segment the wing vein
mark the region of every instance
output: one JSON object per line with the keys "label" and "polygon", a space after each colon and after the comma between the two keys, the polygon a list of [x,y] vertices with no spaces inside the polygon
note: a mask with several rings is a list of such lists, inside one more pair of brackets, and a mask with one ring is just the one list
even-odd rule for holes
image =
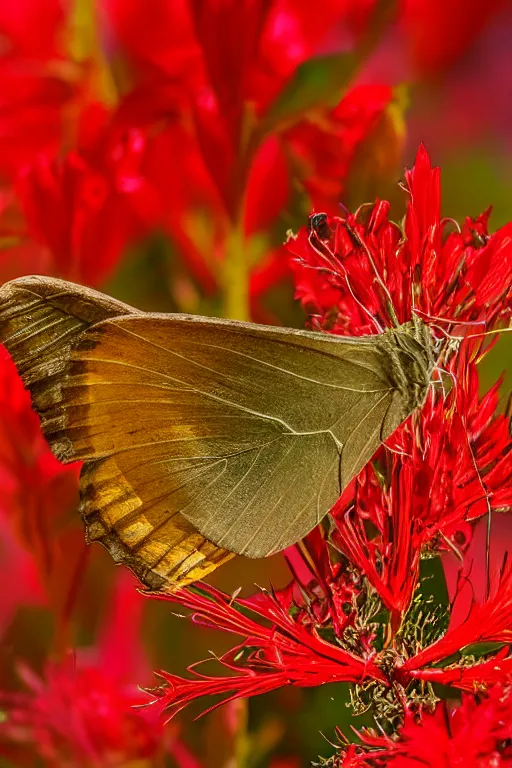
{"label": "wing vein", "polygon": [[[316,385],[332,388],[343,391],[349,391],[359,393],[368,393],[372,390],[360,390],[310,378],[281,367],[244,353],[214,344],[207,344],[203,342],[188,342],[194,345],[226,352],[243,357],[257,363],[279,371],[288,375]],[[134,337],[152,346],[168,353],[216,375],[220,375],[227,380],[235,382],[242,383],[239,379],[229,376],[225,372],[221,372],[196,361],[169,348],[150,340],[143,336],[128,329],[123,324],[115,324],[117,328]],[[333,363],[339,363],[341,359],[333,355],[329,356],[333,358]],[[359,362],[349,361],[353,365],[359,365]],[[310,351],[317,352],[314,349]],[[383,390],[374,390],[378,392]]]}

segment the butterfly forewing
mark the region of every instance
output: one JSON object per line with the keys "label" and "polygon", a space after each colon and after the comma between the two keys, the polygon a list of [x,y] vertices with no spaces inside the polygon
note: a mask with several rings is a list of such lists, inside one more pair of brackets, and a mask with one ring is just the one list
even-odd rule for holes
{"label": "butterfly forewing", "polygon": [[237,552],[255,557],[267,555],[299,540],[325,516],[347,484],[367,462],[381,443],[425,398],[431,371],[431,337],[428,329],[402,326],[385,334],[354,339],[183,315],[144,314],[88,289],[53,279],[32,277],[11,282],[0,290],[0,333],[31,393],[53,451],[62,461],[85,461],[81,477],[81,507],[90,539],[100,539],[117,561],[127,564],[151,588],[172,589],[200,578]]}
{"label": "butterfly forewing", "polygon": [[100,515],[109,527],[128,530],[127,523],[142,513],[132,531],[135,538],[145,530],[162,531],[166,520],[179,512],[209,541],[237,553],[259,558],[284,548],[307,534],[333,506],[343,488],[372,455],[380,443],[407,415],[397,404],[397,390],[386,374],[385,348],[378,337],[346,339],[303,332],[185,316],[147,315],[114,319],[97,325],[85,333],[74,351],[68,377],[63,420],[56,420],[49,435],[54,444],[71,440],[70,450],[76,458],[102,457],[120,488],[125,482],[139,500],[96,500],[97,479],[84,488],[84,512],[87,517]]}

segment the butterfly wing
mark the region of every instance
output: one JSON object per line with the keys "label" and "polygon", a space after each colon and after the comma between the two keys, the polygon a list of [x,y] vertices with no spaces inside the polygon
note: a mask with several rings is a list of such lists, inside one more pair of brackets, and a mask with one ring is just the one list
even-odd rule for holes
{"label": "butterfly wing", "polygon": [[[43,430],[48,437],[54,453],[63,461],[74,461],[73,450],[64,456],[58,443],[51,439],[51,425],[63,412],[63,385],[66,380],[71,348],[88,327],[107,318],[129,314],[139,315],[138,310],[90,289],[57,279],[39,276],[29,276],[12,281],[0,288],[0,340],[8,349],[25,384],[30,390],[34,407],[41,417]],[[145,584],[154,589],[174,588],[201,578],[234,555],[205,540],[187,520],[178,514],[169,519],[160,533],[169,545],[174,545],[172,564],[164,577],[161,569],[151,567],[158,560],[155,551],[157,544],[152,540],[139,547],[135,555],[127,545],[122,534],[118,535],[113,527],[89,524],[91,538],[97,538],[106,546],[116,561],[129,565]],[[102,474],[107,468],[101,468],[95,462],[85,465],[82,471],[81,487],[89,487],[89,477],[94,476],[99,484],[98,494],[106,481],[110,488],[113,480],[104,481]],[[116,488],[116,494],[122,493],[122,486]]]}
{"label": "butterfly wing", "polygon": [[176,541],[169,536],[168,524],[182,515],[211,543],[246,556],[261,557],[283,549],[306,535],[332,507],[343,488],[367,462],[380,444],[409,413],[390,372],[393,363],[382,337],[354,339],[182,315],[141,315],[120,317],[97,324],[84,333],[72,354],[61,408],[46,424],[46,433],[60,457],[87,461],[82,481],[82,509],[91,537],[116,536],[133,558],[143,556],[164,579],[172,578]]}

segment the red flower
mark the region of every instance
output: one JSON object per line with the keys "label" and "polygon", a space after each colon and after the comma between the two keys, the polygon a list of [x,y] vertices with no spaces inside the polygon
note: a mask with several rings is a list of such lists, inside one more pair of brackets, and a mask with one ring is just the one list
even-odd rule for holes
{"label": "red flower", "polygon": [[224,695],[222,703],[241,697],[252,696],[270,691],[285,685],[308,687],[334,681],[361,681],[372,677],[383,681],[382,673],[375,667],[370,658],[363,660],[351,653],[323,640],[314,628],[306,628],[292,618],[279,596],[264,592],[249,600],[233,599],[210,586],[203,585],[200,592],[194,589],[181,590],[171,595],[160,596],[160,599],[176,602],[193,611],[192,619],[197,624],[220,629],[244,637],[244,641],[217,660],[232,673],[225,677],[205,675],[197,672],[194,665],[188,669],[193,676],[189,679],[165,672],[158,673],[165,685],[153,692],[172,716],[197,697]]}
{"label": "red flower", "polygon": [[[65,467],[54,458],[41,433],[39,420],[31,407],[29,393],[24,389],[14,366],[2,348],[0,352],[0,483],[2,490],[0,513],[3,527],[9,528],[5,535],[6,541],[12,537],[33,558],[47,598],[61,627],[68,621],[76,594],[76,588],[83,574],[86,552],[82,526],[76,511],[78,482],[77,465]],[[41,602],[40,588],[37,582],[34,586],[34,601]],[[8,561],[1,564],[6,584],[13,576],[5,570]],[[29,595],[25,594],[24,601],[28,601]]]}
{"label": "red flower", "polygon": [[[393,308],[400,323],[410,320],[413,309],[431,322],[432,328],[441,336],[459,323],[471,323],[471,333],[475,334],[511,316],[512,272],[512,224],[508,224],[490,236],[487,230],[488,213],[474,220],[468,218],[461,232],[451,221],[440,219],[440,176],[438,167],[433,169],[425,149],[420,147],[414,168],[406,173],[406,190],[409,196],[403,230],[389,219],[389,203],[378,200],[367,217],[363,206],[354,216],[326,218],[327,237],[301,230],[288,244],[296,281],[296,295],[312,313],[312,324],[340,333],[356,335],[375,332],[393,324],[391,313]],[[392,309],[382,287],[384,282],[391,298]],[[441,331],[435,326],[439,319]]]}
{"label": "red flower", "polygon": [[[224,694],[228,699],[255,695],[283,685],[309,686],[336,680],[350,682],[361,707],[374,706],[377,718],[385,722],[434,705],[437,697],[423,681],[438,681],[464,690],[506,681],[512,669],[508,648],[497,651],[480,648],[478,661],[454,660],[452,656],[467,646],[489,642],[512,643],[512,571],[508,562],[489,594],[473,601],[467,616],[454,609],[454,620],[446,627],[450,607],[421,603],[421,555],[455,550],[462,557],[470,541],[473,521],[493,510],[509,510],[512,505],[512,451],[507,419],[497,413],[498,386],[480,398],[476,363],[483,349],[482,340],[464,339],[456,356],[448,338],[446,363],[455,383],[448,394],[432,388],[426,403],[393,436],[345,492],[332,512],[335,525],[329,531],[318,529],[285,554],[295,579],[278,593],[257,595],[249,600],[233,599],[209,587],[201,594],[189,588],[167,598],[193,610],[193,621],[240,635],[244,640],[219,659],[231,675],[205,675],[190,666],[191,679],[161,672],[165,685],[155,694],[172,715],[197,697]],[[318,313],[313,324],[353,333],[377,320],[371,332],[393,323],[392,300],[398,320],[404,323],[413,311],[423,311],[442,340],[447,335],[438,317],[447,317],[457,329],[478,319],[492,325],[508,316],[512,274],[505,231],[488,238],[485,217],[469,223],[465,232],[450,233],[443,241],[439,209],[439,178],[421,149],[416,167],[406,174],[411,195],[403,232],[388,221],[386,203],[377,204],[365,225],[358,216],[313,218],[308,237],[302,232],[291,244],[292,253],[301,255],[294,266],[300,281],[299,295],[315,302]],[[365,764],[366,756],[354,748],[344,756],[345,765]],[[489,273],[475,278],[485,262]]]}
{"label": "red flower", "polygon": [[133,706],[143,704],[146,698],[135,690],[124,689],[97,668],[78,665],[73,657],[64,664],[48,664],[43,679],[39,678],[26,667],[20,667],[20,676],[28,689],[27,693],[4,695],[0,699],[8,709],[7,720],[0,727],[0,733],[13,742],[29,743],[48,764],[59,766],[118,766],[122,761],[151,757],[157,752],[161,736],[161,726],[147,709],[135,710]]}
{"label": "red flower", "polygon": [[32,159],[41,151],[56,151],[61,143],[65,111],[77,93],[83,73],[79,66],[67,61],[63,43],[66,15],[63,10],[63,4],[57,0],[49,0],[43,4],[35,0],[21,0],[16,5],[2,4],[0,11],[0,36],[3,40],[0,58],[0,178],[15,178],[21,166]]}
{"label": "red flower", "polygon": [[[125,4],[110,0],[104,10],[111,44],[133,63],[133,89],[123,100],[118,110],[125,124],[151,126],[160,148],[149,176],[165,203],[167,229],[191,271],[207,295],[234,281],[230,274],[223,275],[234,243],[244,236],[248,262],[252,264],[252,235],[266,233],[265,246],[272,252],[272,227],[276,228],[283,210],[293,203],[293,194],[300,184],[316,206],[327,200],[334,209],[355,153],[375,127],[392,98],[388,87],[354,89],[342,98],[353,73],[345,47],[357,47],[363,22],[371,16],[372,2],[356,20],[358,8],[323,0],[311,10],[280,0],[220,4],[158,0],[150,19],[142,3]],[[287,274],[282,253],[279,266],[273,259],[253,281],[260,287],[283,279]],[[260,319],[270,319],[261,308],[258,289],[251,293],[252,309]],[[321,56],[326,38],[340,52],[338,57]],[[325,80],[329,90],[324,99],[313,84]],[[205,229],[203,211],[209,209],[214,226]],[[261,241],[254,239],[257,256],[262,252]],[[326,101],[338,106],[333,109],[325,106]],[[347,72],[342,82],[339,72]]]}

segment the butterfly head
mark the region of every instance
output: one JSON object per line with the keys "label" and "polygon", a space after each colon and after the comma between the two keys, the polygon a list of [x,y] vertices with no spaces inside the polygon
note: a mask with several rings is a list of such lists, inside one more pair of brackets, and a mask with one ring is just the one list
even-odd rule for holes
{"label": "butterfly head", "polygon": [[430,327],[419,317],[413,315],[412,320],[397,327],[387,331],[389,346],[388,350],[392,360],[392,376],[401,392],[406,403],[411,411],[424,403],[432,378],[432,374],[437,362],[436,340]]}

